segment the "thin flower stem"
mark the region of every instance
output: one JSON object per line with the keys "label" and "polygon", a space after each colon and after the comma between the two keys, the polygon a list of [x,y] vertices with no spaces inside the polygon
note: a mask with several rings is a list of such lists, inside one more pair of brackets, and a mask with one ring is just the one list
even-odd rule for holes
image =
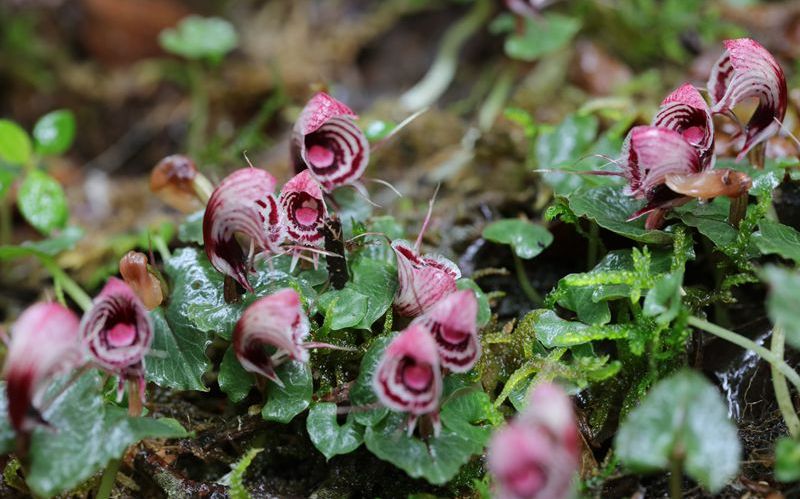
{"label": "thin flower stem", "polygon": [[113,487],[116,480],[116,476],[119,470],[121,462],[120,459],[113,459],[108,464],[103,474],[97,490],[96,499],[109,499]]}
{"label": "thin flower stem", "polygon": [[800,375],[780,358],[771,351],[747,338],[739,334],[702,319],[691,315],[688,319],[688,324],[702,330],[735,344],[743,348],[753,351],[789,380],[800,391]]}
{"label": "thin flower stem", "polygon": [[[796,413],[787,382],[785,377],[775,366],[771,366],[771,370],[773,386],[778,406],[786,424],[789,432],[793,438],[797,438],[800,433],[800,419]],[[775,326],[772,331],[771,346],[772,353],[778,358],[782,360],[784,356],[785,334],[784,330],[779,326]]]}
{"label": "thin flower stem", "polygon": [[89,310],[92,306],[92,300],[90,296],[73,280],[50,258],[40,258],[40,260],[53,278],[63,289],[81,308],[85,312]]}
{"label": "thin flower stem", "polygon": [[521,258],[517,254],[512,251],[518,281],[524,293],[531,302],[536,305],[542,303],[542,298],[532,285],[529,280],[525,271],[524,265]]}
{"label": "thin flower stem", "polygon": [[171,258],[171,254],[164,240],[161,236],[157,235],[151,238],[153,244],[161,257],[163,262],[167,262]]}
{"label": "thin flower stem", "polygon": [[674,458],[671,461],[670,477],[669,481],[670,491],[670,499],[680,499],[683,497],[682,488],[683,477],[682,472],[682,459]]}

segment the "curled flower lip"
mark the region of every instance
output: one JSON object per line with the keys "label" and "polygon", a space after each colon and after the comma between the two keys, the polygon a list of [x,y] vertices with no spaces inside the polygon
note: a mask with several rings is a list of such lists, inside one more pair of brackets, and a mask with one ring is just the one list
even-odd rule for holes
{"label": "curled flower lip", "polygon": [[376,369],[373,379],[373,388],[382,404],[394,410],[405,412],[417,416],[437,411],[443,387],[439,357],[436,344],[429,330],[421,324],[412,324],[395,338],[388,346]]}
{"label": "curled flower lip", "polygon": [[714,129],[712,115],[707,103],[693,85],[686,83],[679,87],[664,99],[652,122],[653,126],[664,128],[675,131],[683,135],[684,139],[697,149],[701,165],[703,169],[712,167],[714,162]]}
{"label": "curled flower lip", "polygon": [[29,432],[42,421],[37,409],[41,402],[41,398],[49,383],[54,377],[79,365],[81,359],[78,339],[79,319],[72,311],[56,303],[37,303],[26,309],[11,328],[11,339],[3,370],[3,377],[7,382],[8,410],[11,423],[16,432]]}
{"label": "curled flower lip", "polygon": [[324,92],[315,94],[306,105],[294,126],[292,144],[292,153],[296,171],[301,171],[307,168],[324,190],[329,191],[344,185],[353,184],[361,177],[369,161],[369,143],[365,135],[355,123],[356,114],[348,107]]}
{"label": "curled flower lip", "polygon": [[753,98],[758,99],[758,106],[743,131],[745,138],[744,144],[738,156],[740,160],[755,146],[777,133],[786,112],[788,103],[786,79],[783,70],[772,55],[760,44],[749,37],[724,41],[726,50],[716,63],[710,75],[707,86],[712,102],[712,112],[733,115],[733,108],[742,101]]}
{"label": "curled flower lip", "polygon": [[422,314],[444,297],[456,290],[456,280],[462,276],[456,264],[439,255],[419,255],[416,249],[404,240],[396,240],[391,245],[396,256],[398,272],[398,286],[394,301],[395,310],[401,315],[408,317],[415,317]]}
{"label": "curled flower lip", "polygon": [[238,232],[249,237],[256,250],[277,253],[281,251],[279,246],[285,236],[283,216],[278,202],[273,193],[276,183],[274,177],[264,170],[253,168],[244,168],[236,171],[226,177],[214,191],[209,200],[203,220],[203,234],[205,251],[212,266],[218,271],[234,279],[247,291],[254,291],[247,278],[249,267],[248,257],[235,236]]}
{"label": "curled flower lip", "polygon": [[[234,350],[239,361],[246,370],[264,376],[282,386],[282,382],[275,373],[276,361],[283,356],[302,362],[307,362],[309,356],[304,342],[310,331],[310,326],[299,295],[295,290],[287,288],[257,300],[247,308],[235,326],[233,337]],[[269,356],[265,350],[266,345],[277,348],[276,356]]]}
{"label": "curled flower lip", "polygon": [[481,352],[481,345],[478,337],[477,318],[478,304],[474,292],[470,290],[463,290],[453,292],[442,299],[423,315],[415,319],[414,323],[422,324],[429,329],[436,343],[442,366],[454,372],[465,372],[471,369],[479,359]]}

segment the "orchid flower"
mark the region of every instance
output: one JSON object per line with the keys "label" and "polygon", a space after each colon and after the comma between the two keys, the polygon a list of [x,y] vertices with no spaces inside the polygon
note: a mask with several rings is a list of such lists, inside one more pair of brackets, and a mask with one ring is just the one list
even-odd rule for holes
{"label": "orchid flower", "polygon": [[[282,189],[279,200],[285,219],[286,235],[289,240],[302,246],[311,247],[320,247],[324,244],[323,224],[328,215],[321,188],[308,170],[304,170],[287,182]],[[291,268],[293,269],[302,250],[295,248]],[[316,267],[318,253],[314,252],[314,262]]]}
{"label": "orchid flower", "polygon": [[431,333],[436,343],[442,366],[454,372],[465,372],[471,369],[479,359],[481,352],[481,347],[478,335],[477,320],[478,304],[473,290],[462,290],[451,293],[440,300],[423,315],[415,319],[413,323],[423,324]]}
{"label": "orchid flower", "polygon": [[142,252],[130,251],[120,259],[119,267],[120,273],[125,282],[142,301],[148,310],[152,310],[158,307],[164,299],[164,292],[161,281],[153,272],[149,267],[147,257]]}
{"label": "orchid flower", "polygon": [[659,109],[652,122],[653,126],[669,129],[678,132],[697,150],[702,169],[711,168],[714,162],[714,127],[711,112],[707,104],[698,91],[693,85],[686,83],[678,88],[663,100]]}
{"label": "orchid flower", "polygon": [[498,499],[563,499],[571,497],[573,480],[580,464],[580,450],[576,423],[569,399],[563,391],[553,385],[539,385],[534,391],[529,406],[513,421],[495,433],[489,445],[488,458],[488,467],[495,479],[495,492]]}
{"label": "orchid flower", "polygon": [[236,280],[244,289],[253,292],[247,276],[251,266],[249,258],[235,237],[237,233],[245,235],[251,239],[251,250],[266,251],[274,253],[281,252],[280,245],[284,237],[284,223],[279,203],[273,193],[276,183],[275,178],[266,171],[250,167],[235,171],[226,177],[214,191],[208,202],[203,221],[203,234],[205,251],[212,266],[218,271]]}
{"label": "orchid flower", "polygon": [[56,303],[37,303],[26,309],[11,328],[11,340],[6,356],[3,372],[3,377],[7,382],[8,413],[11,424],[17,433],[28,433],[44,421],[40,413],[42,398],[51,380],[55,377],[77,366],[81,359],[78,339],[79,319],[72,311]]}
{"label": "orchid flower", "polygon": [[788,103],[786,82],[783,70],[772,55],[759,43],[749,38],[743,38],[724,41],[726,50],[712,69],[707,86],[712,103],[712,112],[730,115],[735,118],[733,108],[742,101],[752,98],[758,99],[758,106],[743,130],[745,140],[737,159],[742,158],[755,146],[777,133],[786,112]]}
{"label": "orchid flower", "polygon": [[323,92],[319,92],[308,102],[294,126],[292,142],[292,152],[296,172],[308,168],[311,174],[320,184],[325,191],[329,192],[340,186],[353,184],[359,180],[369,161],[369,144],[365,135],[353,120],[358,117],[349,107]]}
{"label": "orchid flower", "polygon": [[153,341],[153,326],[146,308],[134,291],[122,280],[112,277],[94,300],[92,308],[84,315],[80,325],[80,337],[85,352],[96,365],[119,378],[119,397],[122,393],[123,383],[127,381],[131,382],[131,395],[138,388],[138,397],[129,397],[131,412],[135,413],[142,407],[138,404],[144,401],[145,375],[144,361]]}
{"label": "orchid flower", "polygon": [[[286,357],[299,362],[307,362],[309,357],[307,346],[304,342],[310,331],[309,321],[302,307],[300,296],[295,290],[287,288],[257,300],[245,310],[235,327],[233,335],[233,345],[237,358],[246,370],[264,376],[279,385],[284,386],[273,369]],[[265,350],[265,346],[277,347],[277,352],[270,357]]]}
{"label": "orchid flower", "polygon": [[410,417],[408,432],[412,433],[418,416],[431,413],[434,417],[435,429],[438,433],[438,409],[443,387],[439,355],[436,342],[428,329],[421,324],[412,324],[391,341],[377,367],[373,379],[373,388],[382,404],[391,409],[408,413]]}
{"label": "orchid flower", "polygon": [[460,270],[456,264],[440,255],[420,255],[417,246],[411,246],[407,241],[397,240],[390,244],[396,256],[398,272],[398,286],[394,299],[394,308],[400,315],[408,317],[415,317],[424,313],[440,300],[456,290],[456,280],[461,277]]}

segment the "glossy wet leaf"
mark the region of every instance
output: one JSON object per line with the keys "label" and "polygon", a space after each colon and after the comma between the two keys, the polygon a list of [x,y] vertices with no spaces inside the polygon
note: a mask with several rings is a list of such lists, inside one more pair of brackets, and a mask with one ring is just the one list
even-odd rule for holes
{"label": "glossy wet leaf", "polygon": [[775,453],[775,478],[782,482],[791,482],[800,480],[800,442],[789,437],[785,437],[780,439],[776,442]]}
{"label": "glossy wet leaf", "polygon": [[541,130],[536,140],[534,148],[537,166],[541,169],[556,169],[561,171],[542,173],[542,178],[546,184],[552,188],[556,194],[563,195],[570,194],[586,183],[587,177],[567,172],[571,171],[580,171],[586,169],[591,169],[591,165],[580,162],[581,158],[587,154],[596,137],[599,124],[597,118],[593,115],[586,114],[582,115],[573,114],[567,116],[562,122],[555,127]]}
{"label": "glossy wet leaf", "polygon": [[36,153],[44,155],[57,155],[66,152],[71,146],[74,140],[76,129],[76,123],[74,115],[71,111],[62,109],[50,112],[39,119],[34,126],[33,131]]}
{"label": "glossy wet leaf", "polygon": [[348,327],[359,329],[370,329],[374,323],[384,315],[392,304],[397,284],[396,269],[393,262],[380,261],[364,257],[359,257],[350,262],[351,279],[341,291],[330,291],[320,298],[320,303],[324,310],[336,299],[334,307],[332,321],[332,329],[342,329]]}
{"label": "glossy wet leaf", "polygon": [[784,328],[787,342],[796,348],[800,348],[800,314],[798,314],[798,308],[800,293],[800,271],[781,268],[774,266],[766,266],[761,274],[763,279],[767,282],[769,289],[767,300],[767,312],[774,325]]}
{"label": "glossy wet leaf", "polygon": [[478,305],[477,322],[479,327],[485,326],[489,321],[491,317],[491,310],[488,298],[486,294],[481,289],[472,279],[466,278],[462,278],[455,282],[458,290],[470,289],[474,291],[476,296]]}
{"label": "glossy wet leaf", "polygon": [[596,288],[588,286],[583,287],[568,287],[558,301],[560,305],[577,313],[579,320],[585,324],[596,325],[607,324],[611,319],[611,313],[607,302],[602,300],[596,302],[593,296]]}
{"label": "glossy wet leaf", "polygon": [[193,15],[183,19],[175,28],[164,29],[159,36],[159,42],[166,51],[192,60],[206,59],[213,63],[219,63],[227,53],[238,46],[238,36],[232,24],[224,19],[216,17],[202,17]]}
{"label": "glossy wet leaf", "polygon": [[337,405],[333,403],[318,403],[311,406],[306,423],[306,427],[310,438],[315,447],[329,460],[333,456],[351,452],[360,446],[363,441],[364,427],[355,422],[351,414],[341,426],[337,420]]}
{"label": "glossy wet leaf", "polygon": [[72,250],[78,242],[82,239],[85,233],[83,229],[75,226],[70,226],[46,239],[35,241],[29,241],[23,242],[20,246],[24,248],[29,248],[50,256],[54,256],[64,251]]}
{"label": "glossy wet leaf", "polygon": [[759,231],[755,233],[753,237],[756,245],[763,254],[776,254],[786,259],[793,260],[796,264],[800,264],[800,232],[791,227],[782,224],[768,219],[763,219],[758,223]]}
{"label": "glossy wet leaf", "polygon": [[481,453],[490,435],[491,423],[496,420],[496,413],[488,397],[485,393],[476,390],[471,392],[461,392],[454,395],[442,408],[441,414],[442,430],[438,437],[431,437],[426,442],[415,436],[409,437],[406,432],[406,415],[394,412],[376,426],[366,428],[364,438],[366,446],[372,453],[402,469],[413,478],[421,477],[433,484],[440,485],[450,480],[473,455]]}
{"label": "glossy wet leaf", "polygon": [[553,242],[553,236],[545,227],[526,220],[516,219],[506,219],[493,222],[484,228],[482,236],[487,240],[501,244],[510,245],[518,257],[525,259],[531,259],[538,255]]}
{"label": "glossy wet leaf", "polygon": [[232,403],[238,403],[247,396],[255,381],[254,375],[244,369],[236,357],[234,349],[231,345],[225,352],[219,369],[218,382],[220,389],[227,394]]}
{"label": "glossy wet leaf", "polygon": [[40,232],[46,235],[50,234],[54,229],[63,228],[66,224],[69,214],[66,197],[61,186],[53,177],[39,170],[32,170],[25,178],[21,184],[17,196],[17,206],[24,218],[35,228]]}
{"label": "glossy wet leaf", "polygon": [[210,368],[211,364],[205,353],[207,347],[211,342],[207,334],[197,330],[189,325],[186,320],[175,312],[175,302],[170,302],[166,315],[161,307],[150,312],[154,328],[154,337],[150,355],[145,359],[146,379],[160,386],[181,390],[195,390],[208,391],[202,379],[205,372]]}
{"label": "glossy wet leaf", "polygon": [[659,230],[645,230],[643,218],[630,222],[626,221],[634,212],[641,208],[642,202],[625,195],[619,187],[607,186],[580,191],[568,198],[569,205],[576,215],[594,220],[597,224],[606,229],[633,240],[653,244],[668,244],[674,237],[669,233]]}
{"label": "glossy wet leaf", "polygon": [[657,322],[664,325],[668,324],[677,317],[681,306],[681,288],[683,280],[683,272],[675,272],[660,277],[657,281],[654,287],[650,289],[645,298],[643,309],[643,313],[647,316],[656,317]]}
{"label": "glossy wet leaf", "polygon": [[737,236],[737,232],[728,222],[728,217],[730,202],[727,198],[718,198],[710,203],[699,204],[694,202],[682,207],[678,208],[674,211],[684,224],[693,227],[719,247],[725,246],[733,243]]}
{"label": "glossy wet leaf", "polygon": [[533,61],[558,50],[567,45],[581,27],[581,21],[575,18],[552,13],[547,13],[540,19],[525,18],[525,27],[522,34],[513,34],[506,39],[505,46],[505,52],[509,57],[525,61]]}
{"label": "glossy wet leaf", "polygon": [[287,361],[275,370],[278,376],[284,385],[283,389],[272,381],[267,381],[267,400],[261,411],[262,417],[266,420],[288,424],[295,416],[303,411],[309,406],[313,392],[313,382],[310,367],[304,363],[293,361]]}
{"label": "glossy wet leaf", "polygon": [[319,297],[319,307],[325,311],[326,319],[325,323],[334,331],[356,326],[364,321],[368,310],[368,297],[349,287],[342,289],[329,291]]}
{"label": "glossy wet leaf", "polygon": [[737,475],[741,453],[736,427],[728,418],[726,405],[716,387],[698,373],[685,370],[657,383],[640,405],[631,412],[621,426],[615,441],[616,454],[626,466],[635,471],[651,471],[668,469],[672,456],[683,455],[683,467],[685,472],[711,492],[717,492]]}
{"label": "glossy wet leaf", "polygon": [[[350,402],[356,409],[374,405],[378,403],[378,399],[372,388],[372,381],[375,370],[382,357],[384,351],[395,335],[387,335],[374,338],[362,358],[357,379],[350,391]],[[372,426],[380,422],[389,412],[387,408],[379,406],[369,410],[358,410],[354,413],[354,419],[360,424],[367,426]]]}
{"label": "glossy wet leaf", "polygon": [[202,227],[205,210],[200,210],[191,214],[187,215],[183,223],[180,224],[178,228],[178,238],[182,243],[203,245],[203,232]]}
{"label": "glossy wet leaf", "polygon": [[13,165],[23,165],[30,161],[32,153],[32,146],[30,138],[25,130],[12,121],[4,119],[0,119],[0,161]]}
{"label": "glossy wet leaf", "polygon": [[612,340],[629,338],[629,330],[618,325],[598,326],[591,326],[575,321],[568,321],[561,318],[554,312],[550,310],[536,310],[529,313],[537,339],[546,347],[565,347],[577,345],[597,340]]}

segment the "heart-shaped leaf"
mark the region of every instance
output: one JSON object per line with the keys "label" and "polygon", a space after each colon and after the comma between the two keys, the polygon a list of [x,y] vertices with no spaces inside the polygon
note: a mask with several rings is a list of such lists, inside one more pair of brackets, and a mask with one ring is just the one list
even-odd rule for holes
{"label": "heart-shaped leaf", "polygon": [[351,452],[360,446],[363,441],[363,435],[364,427],[354,421],[351,413],[344,424],[340,425],[337,421],[337,405],[333,403],[317,403],[310,408],[306,423],[307,430],[312,443],[328,460],[335,455],[344,454]]}
{"label": "heart-shaped leaf", "polygon": [[263,407],[261,413],[264,420],[275,421],[286,424],[310,405],[313,389],[311,370],[308,364],[294,361],[289,361],[279,366],[276,370],[277,377],[283,382],[284,388],[271,381],[267,381],[267,401]]}
{"label": "heart-shaped leaf", "polygon": [[32,153],[32,146],[30,138],[25,130],[15,123],[9,120],[0,119],[0,161],[13,165],[24,165],[30,161]]}

